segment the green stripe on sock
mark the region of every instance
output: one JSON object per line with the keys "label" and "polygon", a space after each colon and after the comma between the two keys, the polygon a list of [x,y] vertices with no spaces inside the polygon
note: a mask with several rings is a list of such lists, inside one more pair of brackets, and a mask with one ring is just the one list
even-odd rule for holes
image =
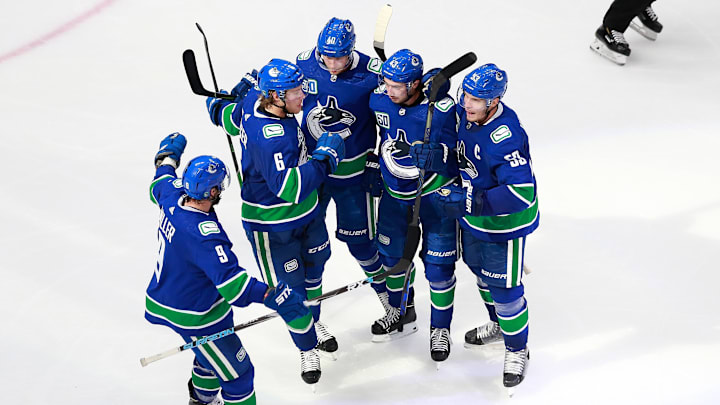
{"label": "green stripe on sock", "polygon": [[210,391],[215,391],[220,389],[220,385],[219,381],[217,377],[211,376],[200,376],[193,372],[192,375],[192,381],[194,386],[200,389]]}
{"label": "green stripe on sock", "polygon": [[515,335],[521,332],[527,328],[529,318],[528,315],[528,308],[526,307],[521,313],[514,317],[510,318],[506,318],[498,315],[498,322],[501,328],[502,332],[506,335]]}
{"label": "green stripe on sock", "polygon": [[306,288],[307,299],[309,300],[319,296],[322,294],[322,285],[318,285],[320,286],[310,288]]}
{"label": "green stripe on sock", "polygon": [[494,301],[489,290],[481,288],[478,288],[481,297],[485,303],[486,304],[494,304]]}
{"label": "green stripe on sock", "polygon": [[288,329],[292,332],[300,334],[305,333],[309,329],[313,322],[312,313],[308,311],[307,315],[295,319],[287,323]]}
{"label": "green stripe on sock", "polygon": [[454,298],[455,286],[454,286],[442,292],[437,292],[432,289],[432,287],[430,291],[431,303],[433,307],[440,310],[444,310],[449,308],[453,306]]}

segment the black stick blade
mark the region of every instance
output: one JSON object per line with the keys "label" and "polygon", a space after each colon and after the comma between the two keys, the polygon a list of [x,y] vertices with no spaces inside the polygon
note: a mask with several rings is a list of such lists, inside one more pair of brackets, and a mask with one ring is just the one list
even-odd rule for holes
{"label": "black stick blade", "polygon": [[236,98],[231,95],[212,92],[204,88],[200,79],[197,68],[196,59],[194,53],[191,49],[187,49],[183,53],[182,57],[186,75],[192,91],[196,94],[202,96],[220,98],[228,100],[233,100]]}
{"label": "black stick blade", "polygon": [[430,101],[436,101],[437,93],[444,83],[448,81],[452,77],[471,66],[477,61],[477,56],[472,52],[468,52],[446,66],[434,77],[430,97]]}

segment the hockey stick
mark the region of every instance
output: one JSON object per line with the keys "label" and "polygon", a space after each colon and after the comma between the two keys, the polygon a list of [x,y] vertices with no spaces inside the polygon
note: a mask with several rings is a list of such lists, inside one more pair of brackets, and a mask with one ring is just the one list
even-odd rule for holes
{"label": "hockey stick", "polygon": [[387,60],[384,49],[385,36],[392,13],[392,6],[389,4],[385,4],[380,10],[376,22],[373,44],[376,53],[383,62]]}
{"label": "hockey stick", "polygon": [[[261,323],[279,316],[278,312],[273,312],[240,324],[239,324],[216,333],[188,343],[151,356],[141,358],[140,362],[143,368],[153,362],[169,357],[173,355],[219,339],[251,326]],[[315,302],[320,302],[353,290],[357,288],[374,282],[381,281],[390,275],[394,274],[393,271],[398,273],[404,271],[406,268],[398,266],[404,262],[401,260],[396,266],[385,272],[346,285],[325,293],[319,296],[304,302],[306,306]]]}
{"label": "hockey stick", "polygon": [[184,67],[192,92],[195,94],[207,97],[211,97],[234,101],[235,97],[231,95],[214,92],[208,90],[204,88],[200,79],[197,67],[195,55],[191,49],[188,49],[183,52],[183,61]]}
{"label": "hockey stick", "polygon": [[[419,171],[418,184],[418,191],[415,197],[414,202],[411,222],[408,226],[406,241],[403,254],[403,259],[407,260],[408,264],[405,270],[405,275],[400,308],[400,315],[403,316],[406,311],[409,292],[410,276],[412,269],[412,261],[419,245],[421,233],[419,225],[419,214],[422,195],[422,190],[424,182],[425,170],[421,168]],[[468,52],[445,67],[434,76],[429,97],[428,108],[424,133],[423,143],[428,143],[430,139],[431,126],[437,97],[439,89],[453,76],[459,73],[472,65],[477,59],[476,55],[472,52]]]}

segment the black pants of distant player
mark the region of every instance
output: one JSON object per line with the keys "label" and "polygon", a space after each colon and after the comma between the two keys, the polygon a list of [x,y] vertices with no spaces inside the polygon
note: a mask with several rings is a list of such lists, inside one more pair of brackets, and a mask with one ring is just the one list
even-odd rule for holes
{"label": "black pants of distant player", "polygon": [[609,29],[621,32],[625,32],[633,18],[639,14],[642,10],[650,5],[655,0],[614,0],[604,17],[603,25]]}

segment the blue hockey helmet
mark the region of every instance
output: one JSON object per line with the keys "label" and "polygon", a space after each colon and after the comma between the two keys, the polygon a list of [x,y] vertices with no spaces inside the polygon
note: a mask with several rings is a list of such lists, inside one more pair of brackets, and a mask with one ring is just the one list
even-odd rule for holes
{"label": "blue hockey helmet", "polygon": [[270,91],[274,91],[278,93],[279,97],[283,100],[286,91],[303,85],[304,75],[301,69],[295,64],[285,60],[279,59],[271,59],[260,71],[258,75],[258,86],[261,91],[263,96],[270,97]]}
{"label": "blue hockey helmet", "polygon": [[483,65],[466,75],[462,84],[462,89],[469,94],[476,97],[487,100],[488,106],[494,98],[502,98],[506,91],[507,87],[507,73],[491,63]]}
{"label": "blue hockey helmet", "polygon": [[230,181],[225,164],[217,157],[206,155],[202,155],[194,158],[189,162],[183,174],[182,181],[184,190],[189,197],[197,200],[201,200],[210,198],[210,191],[216,187],[221,192],[229,186]]}
{"label": "blue hockey helmet", "polygon": [[345,20],[333,17],[325,26],[318,37],[317,46],[317,50],[321,55],[325,55],[331,57],[340,57],[350,55],[354,49],[355,45],[356,37],[353,24],[350,20]]}
{"label": "blue hockey helmet", "polygon": [[410,83],[423,77],[423,61],[420,55],[413,52],[407,49],[401,49],[390,56],[382,65],[382,76],[390,80],[401,83]]}

